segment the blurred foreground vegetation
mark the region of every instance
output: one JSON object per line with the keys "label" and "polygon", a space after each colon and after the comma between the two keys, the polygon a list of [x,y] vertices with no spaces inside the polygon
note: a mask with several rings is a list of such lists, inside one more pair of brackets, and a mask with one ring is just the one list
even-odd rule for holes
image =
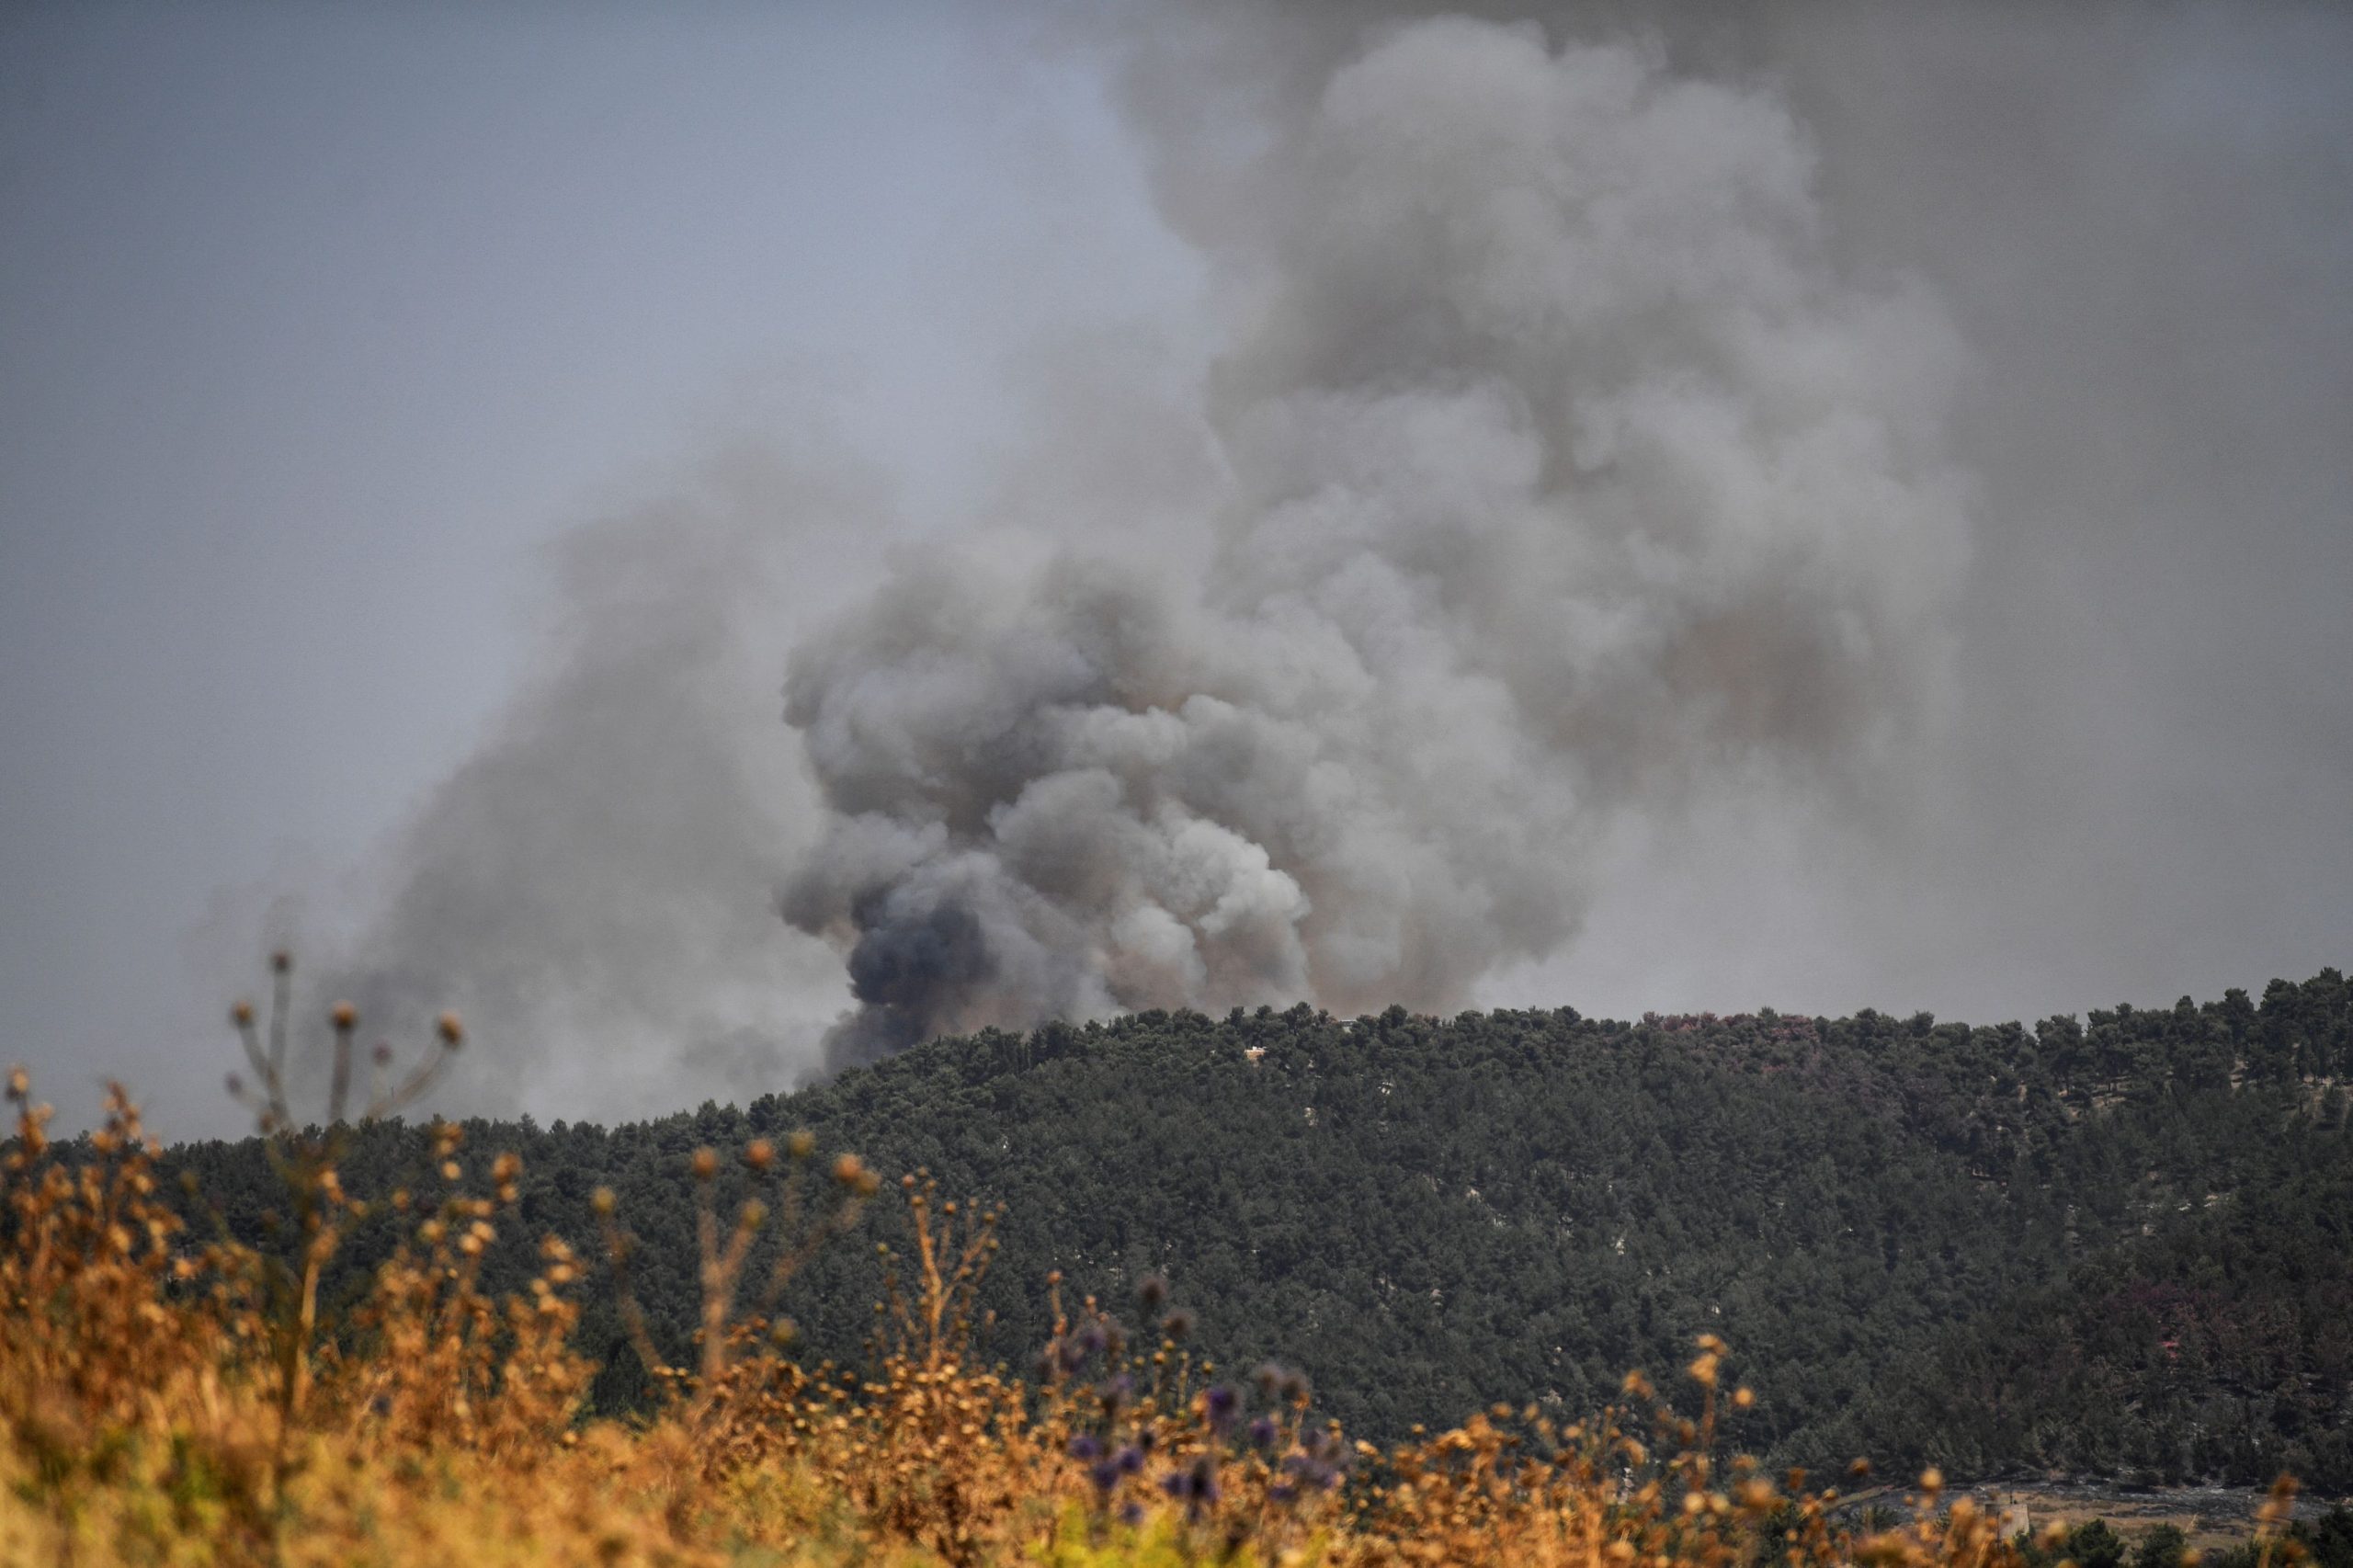
{"label": "blurred foreground vegetation", "polygon": [[[284,970],[267,1032],[240,1009],[262,1137],[163,1152],[119,1095],[100,1131],[60,1146],[17,1074],[0,1256],[0,1562],[1467,1562],[1650,1568],[1711,1565],[2182,1568],[2184,1541],[2084,1526],[2028,1540],[1948,1483],[2024,1464],[2167,1479],[2298,1472],[2344,1490],[2353,1199],[2346,988],[2333,972],[2264,997],[1989,1030],[1881,1017],[1581,1019],[1570,1012],[1337,1021],[1303,1009],[948,1040],[803,1094],[620,1128],[395,1122],[439,1060],[361,1073],[348,1008],[334,1013],[333,1115],[303,1126],[287,1100]],[[2292,1526],[2283,1483],[2233,1562],[2352,1567],[2353,1516]],[[1860,1451],[1919,1483],[1880,1494],[1845,1463]],[[1657,1388],[1625,1366],[1681,1369]],[[1741,1335],[1738,1383],[1719,1331]]]}
{"label": "blurred foreground vegetation", "polygon": [[[609,1191],[593,1198],[632,1344],[659,1394],[642,1416],[588,1419],[580,1401],[592,1369],[573,1348],[579,1253],[550,1234],[526,1290],[497,1300],[483,1288],[483,1259],[519,1207],[520,1162],[503,1153],[472,1184],[458,1129],[435,1131],[439,1192],[385,1199],[404,1235],[339,1328],[318,1313],[319,1267],[375,1208],[343,1187],[335,1136],[278,1132],[271,1143],[303,1244],[275,1259],[228,1239],[198,1244],[158,1195],[153,1147],[119,1093],[100,1132],[59,1159],[20,1071],[9,1085],[19,1124],[5,1159],[8,1226],[0,1275],[0,1562],[540,1563],[1474,1563],[1591,1568],[2039,1568],[2079,1551],[2085,1568],[2124,1568],[2120,1542],[2102,1525],[2006,1540],[1998,1516],[1928,1471],[1902,1500],[1860,1510],[1796,1470],[1776,1476],[1733,1446],[1755,1392],[1730,1382],[1722,1341],[1702,1335],[1672,1398],[1632,1373],[1611,1403],[1574,1423],[1506,1404],[1383,1450],[1316,1415],[1306,1379],[1273,1363],[1237,1377],[1188,1349],[1194,1324],[1152,1277],[1124,1312],[1063,1301],[1030,1381],[970,1359],[998,1216],[942,1199],[930,1180],[902,1179],[907,1249],[885,1246],[876,1352],[863,1371],[793,1359],[787,1325],[758,1310],[750,1241],[775,1223],[788,1238],[768,1278],[782,1279],[849,1225],[881,1186],[855,1156],[837,1156],[821,1178],[811,1139],[690,1153],[701,1323],[688,1366],[655,1351],[628,1281],[635,1246]],[[2313,1529],[2288,1527],[2294,1486],[2281,1480],[2233,1568],[2338,1562],[2353,1523],[2340,1509]],[[2188,1568],[2195,1556],[2153,1533],[2131,1568]],[[723,1212],[715,1188],[731,1165],[759,1192]]]}

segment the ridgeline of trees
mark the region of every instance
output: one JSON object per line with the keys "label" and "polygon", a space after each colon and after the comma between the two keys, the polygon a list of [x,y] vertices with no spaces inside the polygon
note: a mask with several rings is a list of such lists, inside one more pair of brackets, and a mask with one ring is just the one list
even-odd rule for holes
{"label": "ridgeline of trees", "polygon": [[[1219,1018],[1153,1012],[1106,1024],[942,1040],[809,1090],[620,1126],[467,1122],[466,1158],[520,1153],[524,1222],[496,1241],[489,1285],[519,1285],[545,1232],[595,1249],[594,1191],[608,1186],[642,1244],[631,1272],[658,1341],[685,1361],[698,1296],[690,1153],[808,1129],[826,1153],[854,1150],[888,1180],[916,1169],[1006,1210],[982,1351],[1022,1368],[1048,1336],[1047,1275],[1123,1308],[1138,1279],[1164,1273],[1198,1320],[1194,1347],[1238,1372],[1272,1357],[1313,1378],[1319,1404],[1374,1440],[1530,1396],[1580,1416],[1609,1400],[1629,1368],[1677,1368],[1699,1332],[1722,1333],[1758,1401],[1733,1438],[1787,1462],[1938,1463],[1958,1478],[2033,1469],[2162,1481],[2266,1482],[2286,1469],[2324,1491],[2353,1491],[2353,1136],[2343,1084],[2353,1076],[2347,983],[2333,971],[2249,997],[1985,1028],[1867,1013],[1836,1020],[1771,1014],[1586,1020],[1571,1010],[1336,1019],[1304,1007]],[[874,1323],[877,1236],[896,1241],[905,1221],[887,1204],[799,1278],[787,1298],[805,1358],[857,1362]],[[183,1145],[170,1155],[236,1233],[265,1241],[278,1188],[257,1142]],[[420,1129],[364,1129],[342,1173],[359,1194],[437,1188]],[[610,1292],[592,1282],[578,1345],[604,1360],[597,1402],[620,1409],[644,1394]],[[392,1244],[387,1212],[339,1256],[346,1282],[361,1281]]]}

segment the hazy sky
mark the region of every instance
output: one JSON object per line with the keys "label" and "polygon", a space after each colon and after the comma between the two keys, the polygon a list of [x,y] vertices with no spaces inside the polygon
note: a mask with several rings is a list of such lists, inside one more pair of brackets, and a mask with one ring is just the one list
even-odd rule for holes
{"label": "hazy sky", "polygon": [[913,5],[604,11],[578,27],[529,10],[10,7],[0,24],[0,1055],[33,1061],[61,1102],[84,1100],[102,1071],[154,1082],[159,1064],[195,1052],[200,1095],[217,1081],[219,975],[187,952],[214,898],[288,872],[305,881],[359,859],[462,756],[519,673],[550,538],[771,419],[830,416],[926,507],[1001,430],[1001,360],[1068,317],[1134,308],[1183,287],[1184,256],[1155,231],[1097,85],[1040,66],[967,10]]}
{"label": "hazy sky", "polygon": [[[789,773],[782,650],[880,571],[888,543],[956,539],[1031,504],[1055,536],[1110,484],[1178,496],[1190,482],[1153,421],[1212,355],[1219,189],[1197,144],[1229,85],[1277,125],[1401,6],[1329,7],[1303,25],[1204,6],[1128,58],[1095,31],[993,6],[515,8],[17,7],[0,16],[0,1040],[76,1121],[107,1074],[142,1085],[166,1131],[222,1130],[225,985],[257,968],[282,892],[301,890],[305,931],[364,925],[454,769],[514,733],[517,684],[564,667],[579,602],[549,551],[584,523],[660,509],[751,450],[833,473],[872,501],[819,508],[770,619],[776,657],[745,676],[728,722]],[[1970,491],[1968,563],[1951,606],[1949,707],[1902,790],[1859,806],[1718,780],[1671,816],[1631,815],[1608,836],[1583,934],[1551,959],[1492,972],[1481,998],[1608,1010],[1927,1008],[1988,1019],[2248,986],[2353,958],[2353,16],[2336,7],[2086,8],[2063,20],[1990,5],[1868,23],[1849,8],[1788,6],[1651,40],[1667,72],[1736,83],[1785,107],[1817,161],[1811,184],[1838,275],[1931,298],[1966,350],[1945,438]],[[539,1108],[614,1114],[589,1062],[552,1075]],[[741,1063],[631,1083],[676,1100],[745,1087]],[[848,996],[809,949],[791,1011],[822,1020]],[[756,862],[721,899],[774,924],[775,869]],[[1155,514],[1142,503],[1099,531],[1151,546]],[[1101,438],[1040,440],[1059,421]]]}

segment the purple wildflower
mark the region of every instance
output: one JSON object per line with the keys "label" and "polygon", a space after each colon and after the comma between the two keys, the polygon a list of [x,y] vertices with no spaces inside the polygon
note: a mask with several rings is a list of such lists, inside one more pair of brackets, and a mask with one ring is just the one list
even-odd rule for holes
{"label": "purple wildflower", "polygon": [[1213,1461],[1208,1454],[1196,1459],[1191,1469],[1189,1496],[1192,1510],[1197,1516],[1202,1507],[1216,1503],[1220,1494]]}

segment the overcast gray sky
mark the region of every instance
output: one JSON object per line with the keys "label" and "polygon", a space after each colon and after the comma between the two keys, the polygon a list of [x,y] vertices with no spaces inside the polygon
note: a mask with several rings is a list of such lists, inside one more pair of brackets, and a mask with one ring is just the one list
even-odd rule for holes
{"label": "overcast gray sky", "polygon": [[[515,8],[13,7],[0,20],[0,1057],[26,1060],[73,1121],[108,1074],[142,1085],[166,1131],[222,1131],[227,977],[251,972],[291,889],[311,931],[366,925],[455,769],[514,734],[517,687],[560,665],[576,604],[549,553],[584,524],[660,509],[710,481],[714,454],[772,449],[873,488],[871,504],[816,506],[773,602],[725,721],[783,774],[798,766],[781,712],[784,648],[880,570],[888,543],[967,538],[1030,505],[1065,539],[1085,498],[1123,481],[1154,498],[1098,528],[1150,549],[1197,477],[1157,421],[1216,350],[1202,250],[1218,243],[1159,83],[1205,103],[1204,80],[1306,98],[1392,6],[1332,7],[1299,27],[1198,6],[1162,61],[1127,67],[1099,35],[991,6]],[[1841,275],[1927,290],[1967,348],[1948,448],[1971,485],[1969,563],[1951,611],[1950,716],[1906,790],[1867,811],[1719,781],[1672,818],[1631,814],[1609,835],[1584,933],[1546,960],[1498,968],[1481,998],[1592,1010],[1927,1008],[1989,1020],[2263,983],[2353,959],[2353,21],[2342,8],[1942,8],[1904,21],[1794,6],[1654,40],[1670,71],[1759,90],[1786,107],[1819,159],[1812,184]],[[713,897],[772,927],[797,994],[775,1016],[822,1021],[849,999],[831,960],[769,914],[778,870],[756,856]],[[815,1060],[813,1048],[633,1076],[622,1108],[741,1090]],[[591,1041],[564,1071],[509,1081],[481,1103],[613,1115]],[[1085,424],[1084,453],[1037,430]],[[1589,15],[1551,37],[1615,31]]]}

